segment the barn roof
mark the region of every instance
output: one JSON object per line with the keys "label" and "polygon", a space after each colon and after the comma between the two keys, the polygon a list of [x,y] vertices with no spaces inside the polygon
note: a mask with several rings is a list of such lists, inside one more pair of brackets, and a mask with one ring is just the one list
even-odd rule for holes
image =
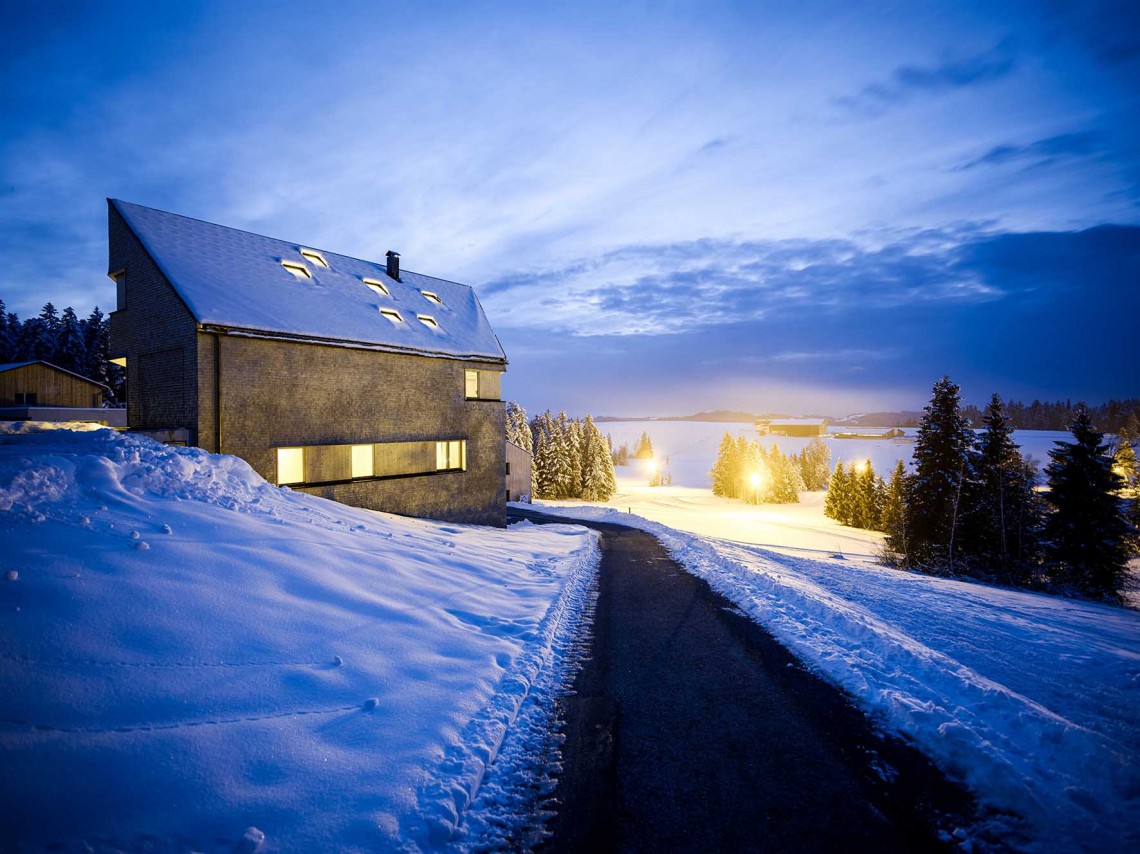
{"label": "barn roof", "polygon": [[505,354],[471,286],[401,270],[399,282],[387,276],[385,264],[356,259],[308,245],[271,238],[117,200],[109,200],[167,278],[200,325],[335,343],[370,345],[392,350],[506,362]]}
{"label": "barn roof", "polygon": [[0,364],[0,373],[34,365],[41,365],[83,381],[102,388],[106,388],[106,386],[96,381],[43,360],[33,360],[21,362]]}

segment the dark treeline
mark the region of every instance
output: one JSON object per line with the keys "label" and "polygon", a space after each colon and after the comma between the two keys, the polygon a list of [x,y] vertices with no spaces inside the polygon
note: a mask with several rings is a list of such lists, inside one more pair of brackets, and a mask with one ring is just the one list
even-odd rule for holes
{"label": "dark treeline", "polygon": [[[1090,419],[1101,431],[1115,433],[1128,426],[1135,435],[1140,422],[1140,399],[1132,399],[1112,400],[1098,406],[1088,406],[1082,403],[1074,404],[1070,401],[1046,403],[1036,400],[1027,405],[1013,400],[1004,404],[1006,417],[1014,429],[1058,431],[1068,430],[1076,416],[1078,407],[1083,406],[1087,409]],[[973,405],[967,405],[962,407],[962,413],[974,427],[982,425],[986,411]]]}
{"label": "dark treeline", "polygon": [[507,404],[507,439],[532,453],[532,490],[534,497],[542,499],[560,499],[575,498],[593,501],[607,501],[617,488],[610,445],[588,414],[585,420],[568,418],[564,411],[554,417],[548,410],[528,422],[525,410],[514,401]]}
{"label": "dark treeline", "polygon": [[1119,599],[1129,558],[1140,550],[1140,508],[1132,434],[1127,423],[1120,427],[1115,449],[1103,438],[1088,409],[1077,405],[1069,425],[1072,441],[1057,441],[1045,471],[1045,490],[1037,489],[1037,472],[1012,440],[1013,423],[1000,397],[995,394],[982,416],[982,430],[975,434],[960,404],[959,387],[946,377],[935,384],[930,405],[925,408],[914,450],[912,473],[897,472],[886,492],[885,511],[877,526],[886,531],[886,558],[894,564],[926,572],[992,580],[1015,585],[1075,592],[1098,599]]}
{"label": "dark treeline", "polygon": [[4,302],[0,299],[0,364],[36,361],[43,361],[93,380],[107,387],[110,391],[104,395],[104,406],[123,406],[125,373],[122,367],[109,363],[109,318],[97,307],[85,318],[80,319],[70,306],[59,312],[51,302],[45,304],[39,315],[22,321],[16,313],[7,311]]}

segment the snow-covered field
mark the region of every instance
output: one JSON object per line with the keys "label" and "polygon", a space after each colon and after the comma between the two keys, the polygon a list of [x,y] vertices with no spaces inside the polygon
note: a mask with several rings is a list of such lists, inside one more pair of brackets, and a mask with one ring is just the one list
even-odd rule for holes
{"label": "snow-covered field", "polygon": [[[615,448],[625,442],[633,452],[643,431],[652,439],[656,455],[661,462],[668,456],[668,469],[672,474],[674,486],[709,488],[709,472],[715,462],[721,440],[725,433],[759,441],[768,449],[776,443],[785,454],[801,452],[810,439],[778,436],[759,436],[752,425],[736,423],[655,421],[651,422],[604,422],[598,425],[601,432],[611,437]],[[917,430],[908,427],[905,438],[886,440],[827,438],[832,456],[832,468],[840,457],[845,461],[870,460],[876,472],[887,478],[899,459],[909,463]],[[1048,452],[1057,440],[1072,440],[1068,432],[1015,431],[1014,438],[1023,452],[1034,460],[1039,468],[1049,461]],[[646,481],[647,477],[635,461],[626,469],[630,477]]]}
{"label": "snow-covered field", "polygon": [[654,532],[688,570],[703,578],[835,684],[852,694],[884,727],[913,741],[952,775],[966,783],[994,811],[989,831],[1017,847],[1039,852],[1140,850],[1140,612],[1126,609],[879,568],[871,560],[794,556],[763,548],[693,536],[610,507],[541,503],[538,508],[564,516],[618,522]]}
{"label": "snow-covered field", "polygon": [[366,850],[502,844],[537,769],[525,765],[549,729],[549,697],[568,676],[568,642],[591,594],[598,556],[596,537],[580,527],[522,525],[500,531],[401,518],[355,509],[269,486],[242,461],[97,429],[83,432],[8,426],[0,431],[0,711],[0,847],[226,851],[259,850]]}

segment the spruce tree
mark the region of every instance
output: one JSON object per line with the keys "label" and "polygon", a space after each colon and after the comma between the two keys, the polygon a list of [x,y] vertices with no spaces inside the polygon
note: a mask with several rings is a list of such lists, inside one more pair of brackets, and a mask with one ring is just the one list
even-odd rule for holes
{"label": "spruce tree", "polygon": [[6,307],[2,299],[0,299],[0,364],[16,362],[16,342],[18,334],[18,320],[15,314],[6,313]]}
{"label": "spruce tree", "polygon": [[63,369],[82,375],[86,364],[86,349],[79,321],[73,309],[69,306],[63,312],[61,316],[55,351],[51,359],[54,364]]}
{"label": "spruce tree", "polygon": [[717,459],[710,473],[713,494],[722,497],[736,497],[736,491],[735,487],[738,475],[738,461],[736,444],[730,434],[726,432],[720,443]]}
{"label": "spruce tree", "polygon": [[595,501],[606,501],[613,494],[616,484],[613,474],[613,466],[608,443],[597,428],[591,416],[587,415],[582,431],[583,443],[583,468],[581,497],[586,500]]}
{"label": "spruce tree", "polygon": [[1078,406],[1070,429],[1074,442],[1058,442],[1050,453],[1051,461],[1047,467],[1048,499],[1051,509],[1045,521],[1045,538],[1048,559],[1057,577],[1090,597],[1119,599],[1131,548],[1129,540],[1130,531],[1123,502],[1118,493],[1122,479],[1112,470],[1112,460],[1102,434],[1093,427],[1088,411],[1084,406]]}
{"label": "spruce tree", "polygon": [[558,498],[557,464],[554,432],[556,427],[548,409],[531,422],[533,439],[534,453],[532,469],[533,489],[535,497],[543,499]]}
{"label": "spruce tree", "polygon": [[506,439],[516,445],[533,454],[533,436],[528,423],[526,410],[514,401],[509,401],[505,406],[506,422]]}
{"label": "spruce tree", "polygon": [[573,466],[574,440],[570,430],[568,417],[563,409],[554,421],[552,442],[553,450],[553,474],[556,498],[570,498],[575,496],[579,487],[579,481],[575,479]]}
{"label": "spruce tree", "polygon": [[642,432],[634,455],[636,459],[652,459],[654,455],[653,446],[650,438],[646,432]]}
{"label": "spruce tree", "polygon": [[1125,488],[1130,489],[1136,486],[1139,472],[1136,454],[1132,443],[1135,438],[1126,427],[1122,427],[1118,433],[1115,451],[1113,455],[1114,470],[1124,481]]}
{"label": "spruce tree", "polygon": [[831,452],[826,443],[820,437],[813,437],[799,456],[799,464],[805,489],[809,491],[817,491],[826,487],[830,471]]}
{"label": "spruce tree", "polygon": [[1029,582],[1036,559],[1037,534],[1040,522],[1040,503],[1034,491],[1032,468],[1026,463],[1013,439],[1013,426],[999,395],[994,394],[982,417],[984,429],[979,438],[970,478],[966,488],[969,512],[963,517],[962,556],[982,571],[993,574],[1011,583],[1024,584]]}
{"label": "spruce tree", "polygon": [[974,438],[967,421],[960,413],[960,389],[946,376],[934,385],[931,403],[925,407],[913,453],[914,474],[910,478],[905,524],[908,534],[908,552],[912,564],[931,570],[954,570],[955,542],[962,505],[962,488],[967,472]]}
{"label": "spruce tree", "polygon": [[880,528],[886,535],[886,552],[890,562],[905,566],[907,562],[907,542],[905,524],[905,513],[907,482],[906,470],[903,461],[899,459],[884,492]]}
{"label": "spruce tree", "polygon": [[824,514],[842,524],[848,524],[849,512],[849,491],[850,487],[846,469],[841,457],[837,462],[833,473],[830,478],[825,499]]}

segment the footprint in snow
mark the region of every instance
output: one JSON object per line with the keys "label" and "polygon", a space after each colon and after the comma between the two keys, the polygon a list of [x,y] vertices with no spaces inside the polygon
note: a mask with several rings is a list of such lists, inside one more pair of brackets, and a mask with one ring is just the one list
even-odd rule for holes
{"label": "footprint in snow", "polygon": [[144,541],[140,540],[135,543],[135,549],[139,551],[145,551],[150,549],[149,544]]}

